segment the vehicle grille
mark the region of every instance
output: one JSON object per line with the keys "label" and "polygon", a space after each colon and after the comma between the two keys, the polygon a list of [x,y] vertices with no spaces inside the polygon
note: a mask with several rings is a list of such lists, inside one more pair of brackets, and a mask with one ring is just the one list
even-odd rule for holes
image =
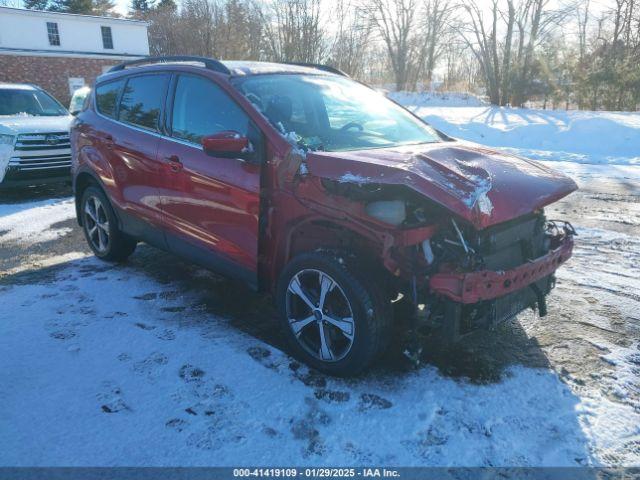
{"label": "vehicle grille", "polygon": [[69,132],[50,132],[47,133],[22,134],[18,136],[14,149],[14,154],[10,160],[9,166],[17,170],[22,171],[44,170],[49,169],[70,168],[71,164],[70,145]]}

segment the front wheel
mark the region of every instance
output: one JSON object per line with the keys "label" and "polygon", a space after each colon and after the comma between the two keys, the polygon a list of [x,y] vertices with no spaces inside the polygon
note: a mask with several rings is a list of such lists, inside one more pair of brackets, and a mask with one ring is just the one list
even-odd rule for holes
{"label": "front wheel", "polygon": [[91,185],[83,192],[80,211],[82,216],[82,224],[85,237],[89,246],[95,255],[102,260],[115,262],[124,260],[130,256],[136,248],[137,242],[119,230],[117,219],[109,202],[103,191],[97,187]]}
{"label": "front wheel", "polygon": [[346,256],[330,253],[307,253],[294,258],[286,267],[280,278],[277,295],[277,299],[285,335],[294,354],[311,366],[331,375],[344,376],[356,375],[366,368],[384,352],[388,343],[392,320],[391,305],[372,277],[359,270]]}

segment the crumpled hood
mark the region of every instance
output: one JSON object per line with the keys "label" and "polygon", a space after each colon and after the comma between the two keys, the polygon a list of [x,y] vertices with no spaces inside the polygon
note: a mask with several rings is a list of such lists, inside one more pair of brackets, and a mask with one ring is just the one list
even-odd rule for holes
{"label": "crumpled hood", "polygon": [[22,133],[33,133],[62,132],[69,131],[71,122],[74,117],[70,115],[58,116],[36,116],[18,115],[16,116],[0,116],[0,134],[16,135]]}
{"label": "crumpled hood", "polygon": [[479,229],[510,220],[543,207],[575,191],[578,187],[570,178],[539,163],[509,154],[492,150],[469,142],[455,141],[406,147],[342,152],[309,152],[306,160],[309,171],[312,175],[344,182],[405,185],[469,221]]}

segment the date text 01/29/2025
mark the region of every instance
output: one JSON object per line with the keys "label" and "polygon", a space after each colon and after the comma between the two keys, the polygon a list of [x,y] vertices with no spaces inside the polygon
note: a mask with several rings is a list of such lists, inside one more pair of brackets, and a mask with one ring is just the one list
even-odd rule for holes
{"label": "date text 01/29/2025", "polygon": [[242,468],[233,470],[233,477],[240,477],[271,478],[276,477],[293,478],[297,477],[314,478],[335,478],[339,477],[346,478],[360,477],[369,478],[389,478],[400,477],[400,473],[396,470],[384,468],[321,468],[306,468],[302,469],[294,468]]}

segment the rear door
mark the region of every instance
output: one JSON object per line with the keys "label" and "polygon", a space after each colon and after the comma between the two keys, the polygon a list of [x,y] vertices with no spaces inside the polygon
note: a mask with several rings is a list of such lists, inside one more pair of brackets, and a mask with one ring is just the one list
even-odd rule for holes
{"label": "rear door", "polygon": [[252,285],[257,285],[258,232],[259,226],[260,164],[237,158],[214,157],[204,152],[201,143],[203,136],[231,130],[250,138],[256,152],[262,151],[262,136],[239,105],[219,86],[209,78],[193,74],[177,74],[173,77],[166,124],[168,138],[161,139],[159,156],[165,163],[165,181],[162,190],[162,208],[167,229],[167,242],[172,250],[220,272],[243,280]]}
{"label": "rear door", "polygon": [[121,217],[126,231],[146,241],[159,246],[165,246],[164,237],[161,231],[163,218],[161,209],[160,190],[163,179],[163,165],[157,157],[160,140],[160,121],[166,96],[170,75],[154,73],[128,77],[120,95],[116,116],[117,123],[110,127],[104,141],[111,153],[111,164],[116,186],[122,205]]}

